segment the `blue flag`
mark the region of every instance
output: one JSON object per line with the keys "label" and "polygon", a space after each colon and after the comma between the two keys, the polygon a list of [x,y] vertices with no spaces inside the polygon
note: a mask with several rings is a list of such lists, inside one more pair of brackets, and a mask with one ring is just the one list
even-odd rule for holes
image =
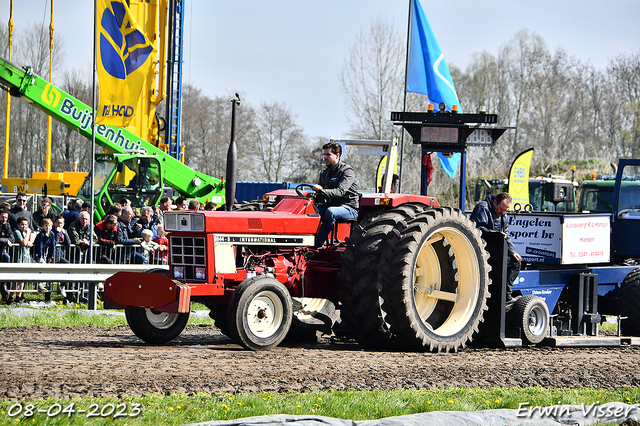
{"label": "blue flag", "polygon": [[[427,95],[430,103],[434,104],[437,111],[438,103],[445,102],[448,111],[454,105],[459,106],[459,101],[447,64],[424,12],[418,0],[412,0],[412,15],[406,91]],[[450,158],[444,158],[441,153],[438,154],[441,164],[446,173],[453,179],[455,175],[461,153],[456,153]],[[459,107],[458,111],[463,112]]]}

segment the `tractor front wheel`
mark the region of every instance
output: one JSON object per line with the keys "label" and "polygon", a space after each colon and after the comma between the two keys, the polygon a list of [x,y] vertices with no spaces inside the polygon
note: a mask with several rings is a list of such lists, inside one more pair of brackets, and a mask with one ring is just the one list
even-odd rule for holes
{"label": "tractor front wheel", "polygon": [[275,347],[286,337],[292,323],[293,307],[291,297],[286,287],[280,282],[274,278],[265,276],[258,276],[241,282],[234,292],[229,305],[228,314],[228,326],[233,338],[244,347],[251,350],[263,350]]}
{"label": "tractor front wheel", "polygon": [[[150,308],[135,307],[125,309],[125,316],[131,329],[137,337],[150,344],[164,344],[176,338],[185,328],[189,319],[189,313],[178,313],[160,312]],[[161,268],[155,268],[145,271],[148,273],[158,273],[169,277],[169,271]]]}

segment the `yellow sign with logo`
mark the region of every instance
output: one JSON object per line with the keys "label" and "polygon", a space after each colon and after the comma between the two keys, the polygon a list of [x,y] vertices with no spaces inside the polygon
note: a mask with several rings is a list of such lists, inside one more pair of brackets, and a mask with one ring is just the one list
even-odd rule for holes
{"label": "yellow sign with logo", "polygon": [[153,72],[153,65],[156,59],[156,48],[148,39],[131,13],[125,1],[121,0],[97,0],[97,7],[98,18],[96,39],[97,52],[97,67],[100,91],[99,107],[96,116],[96,123],[122,127],[126,127],[137,113],[138,101],[148,74]]}
{"label": "yellow sign with logo", "polygon": [[533,148],[529,148],[518,155],[512,164],[509,175],[508,192],[511,196],[513,201],[512,206],[517,203],[518,203],[522,206],[529,204],[529,175],[533,152]]}

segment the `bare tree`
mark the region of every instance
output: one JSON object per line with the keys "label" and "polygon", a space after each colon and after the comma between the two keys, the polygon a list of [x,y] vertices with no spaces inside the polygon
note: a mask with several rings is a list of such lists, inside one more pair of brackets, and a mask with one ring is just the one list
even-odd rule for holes
{"label": "bare tree", "polygon": [[[386,22],[379,18],[373,22],[367,32],[363,31],[359,33],[354,43],[350,46],[349,55],[345,60],[340,76],[341,84],[346,106],[348,119],[350,126],[349,136],[357,139],[388,140],[399,135],[402,129],[394,126],[390,119],[390,112],[402,110],[405,54],[404,39],[392,23]],[[375,190],[375,176],[379,158],[369,157],[358,157],[357,161],[347,160],[355,169],[361,189]],[[347,154],[353,159],[356,155],[356,150]]]}
{"label": "bare tree", "polygon": [[[25,102],[15,100],[11,104],[11,128],[10,139],[9,176],[25,177],[30,176],[34,172],[44,171],[46,163],[46,136],[47,120],[46,115]],[[11,62],[22,65],[31,66],[33,71],[48,80],[49,72],[49,31],[43,22],[32,26],[23,33],[14,34],[14,55]],[[56,65],[62,63],[63,51],[63,43],[60,39],[54,43],[53,57],[54,73],[58,69]]]}
{"label": "bare tree", "polygon": [[640,51],[630,55],[620,55],[611,61],[607,69],[616,90],[618,102],[622,104],[623,108],[622,115],[624,119],[623,128],[621,129],[622,143],[620,155],[637,158],[640,153]]}
{"label": "bare tree", "polygon": [[[91,141],[69,127],[54,120],[53,124],[52,141],[52,169],[59,171],[72,171],[76,163],[79,171],[88,171],[91,166]],[[88,105],[92,104],[92,96],[91,75],[85,75],[79,71],[74,70],[63,72],[62,79],[61,89]]]}
{"label": "bare tree", "polygon": [[255,123],[247,146],[252,152],[244,151],[253,162],[252,173],[260,179],[272,182],[279,182],[285,180],[295,172],[291,167],[291,159],[297,147],[306,143],[306,138],[301,127],[294,121],[296,117],[285,104],[275,101],[270,103],[263,102],[257,112]]}
{"label": "bare tree", "polygon": [[510,89],[512,99],[514,115],[510,124],[515,127],[513,139],[510,148],[511,153],[516,153],[527,147],[518,139],[523,117],[530,112],[532,105],[531,93],[535,74],[539,72],[543,56],[548,54],[546,44],[540,36],[527,30],[521,30],[502,48],[499,54],[500,60],[502,66],[501,71],[505,73]]}
{"label": "bare tree", "polygon": [[348,113],[347,117],[351,127],[350,136],[358,138],[373,139],[387,139],[393,136],[395,130],[389,120],[390,111],[396,110],[402,106],[402,88],[404,76],[404,42],[392,23],[384,22],[380,18],[373,22],[368,32],[360,32],[355,42],[350,48],[348,57],[345,61],[340,77]]}
{"label": "bare tree", "polygon": [[[218,96],[212,99],[202,94],[202,90],[192,85],[186,84],[183,88],[183,100],[181,140],[185,147],[186,164],[198,171],[214,176],[222,177],[226,175],[226,162],[231,133],[231,96]],[[253,110],[248,103],[243,102],[237,111],[236,124],[236,138],[239,153],[244,149],[246,136],[252,127]],[[242,161],[241,154],[238,161]]]}

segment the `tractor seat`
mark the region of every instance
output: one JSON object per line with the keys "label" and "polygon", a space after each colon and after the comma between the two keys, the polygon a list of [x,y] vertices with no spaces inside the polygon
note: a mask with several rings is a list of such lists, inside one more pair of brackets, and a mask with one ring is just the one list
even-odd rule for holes
{"label": "tractor seat", "polygon": [[334,226],[328,240],[330,246],[334,244],[344,242],[345,238],[351,234],[352,226],[353,224],[357,223],[357,219],[350,219],[346,220],[342,219],[338,219],[334,225]]}

